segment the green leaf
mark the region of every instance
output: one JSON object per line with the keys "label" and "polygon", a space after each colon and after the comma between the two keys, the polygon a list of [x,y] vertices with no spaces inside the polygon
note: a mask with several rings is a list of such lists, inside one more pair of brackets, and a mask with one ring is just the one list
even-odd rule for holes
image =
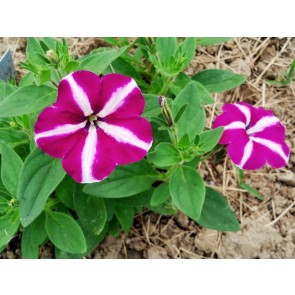
{"label": "green leaf", "polygon": [[81,59],[80,69],[92,71],[98,74],[100,74],[117,58],[127,49],[127,46],[126,46],[119,49],[114,49],[101,52],[93,54],[86,56]]}
{"label": "green leaf", "polygon": [[192,79],[199,82],[207,88],[209,92],[221,92],[229,90],[234,88],[244,83],[247,79],[247,77],[242,75],[236,74],[230,71],[219,69],[209,69],[200,72],[193,76]]}
{"label": "green leaf", "polygon": [[199,224],[204,227],[211,229],[222,231],[239,231],[240,227],[236,216],[228,204],[225,198],[218,192],[211,188],[207,187],[206,190],[206,195],[201,216],[197,222]]}
{"label": "green leaf", "polygon": [[129,207],[143,207],[149,205],[151,197],[153,190],[153,188],[150,189],[130,197],[115,199],[115,204],[117,205]]}
{"label": "green leaf", "polygon": [[44,55],[43,49],[42,48],[37,39],[35,38],[30,37],[29,39],[28,37],[27,43],[26,54],[27,60],[29,60],[36,64],[45,65],[47,65],[46,64],[43,59],[42,60],[38,54],[43,55]]}
{"label": "green leaf", "polygon": [[15,151],[5,144],[2,144],[2,156],[1,171],[1,175],[2,181],[7,190],[10,192],[13,197],[16,197],[17,193],[17,188],[23,163],[21,159]]}
{"label": "green leaf", "polygon": [[0,103],[0,117],[10,117],[22,115],[31,113],[42,109],[51,104],[55,101],[58,92],[54,89],[44,85],[39,87],[32,85],[30,86],[22,87],[13,92],[2,101]]}
{"label": "green leaf", "polygon": [[185,104],[189,105],[188,106],[180,118],[177,124],[179,138],[183,137],[186,133],[192,141],[201,131],[202,131],[205,125],[205,112],[203,108],[202,109],[203,98],[206,94],[200,86],[193,82],[190,82],[178,95],[173,102],[172,106],[172,110],[174,118]]}
{"label": "green leaf", "polygon": [[74,200],[73,200],[76,187],[78,184],[77,182],[73,180],[73,178],[68,175],[66,175],[62,181],[58,186],[55,191],[56,194],[60,201],[61,201],[67,206],[72,209],[75,209]]}
{"label": "green leaf", "polygon": [[149,153],[148,156],[148,160],[152,162],[155,165],[159,167],[165,167],[179,163],[181,160],[181,156],[179,152],[173,145],[169,143],[161,142],[155,148],[154,152]]}
{"label": "green leaf", "polygon": [[196,38],[190,37],[189,38],[185,38],[183,42],[179,45],[178,49],[181,54],[182,59],[181,62],[181,66],[179,69],[179,71],[181,71],[185,69],[191,62],[195,56],[196,46]]}
{"label": "green leaf", "polygon": [[46,217],[45,212],[43,212],[26,228],[30,228],[31,230],[31,242],[33,246],[38,246],[44,243],[47,237],[47,234],[45,226]]}
{"label": "green leaf", "polygon": [[17,212],[13,214],[5,215],[0,217],[0,248],[7,245],[9,241],[13,238],[18,229],[20,224]]}
{"label": "green leaf", "polygon": [[188,107],[188,104],[184,104],[180,109],[176,115],[174,121],[176,123],[178,122],[184,112]]}
{"label": "green leaf", "polygon": [[86,184],[83,191],[87,194],[92,195],[97,197],[108,198],[119,198],[131,196],[147,190],[158,177],[158,173],[144,160],[128,165],[118,166],[115,170],[109,177],[102,181],[97,183],[90,184]]}
{"label": "green leaf", "polygon": [[77,185],[74,195],[74,202],[76,211],[80,222],[84,227],[94,235],[99,235],[103,230],[105,226],[107,219],[107,213],[105,204],[103,199],[84,194],[82,191],[82,187]]}
{"label": "green leaf", "polygon": [[188,83],[192,81],[191,79],[182,79],[184,80],[180,80],[173,82],[170,86],[170,88],[173,94],[177,96],[185,87]]}
{"label": "green leaf", "polygon": [[177,144],[178,147],[181,148],[189,147],[191,144],[191,142],[187,134],[185,134],[179,141]]}
{"label": "green leaf", "polygon": [[115,209],[115,214],[120,224],[125,232],[127,233],[130,229],[132,227],[135,214],[134,209],[131,207],[120,206],[116,206]]}
{"label": "green leaf", "polygon": [[66,252],[73,253],[82,253],[86,252],[87,248],[86,241],[82,230],[78,223],[74,220],[71,216],[64,213],[56,212],[51,212],[46,215],[46,230],[49,237],[52,243],[58,248]]}
{"label": "green leaf", "polygon": [[60,159],[55,159],[48,156],[42,151],[37,148],[27,157],[24,163],[23,170],[22,168],[18,190],[18,194],[21,222],[24,227],[28,226],[32,222],[36,219],[44,209],[46,201],[49,196],[55,189],[65,176],[65,172],[62,167]]}
{"label": "green leaf", "polygon": [[240,188],[247,190],[247,191],[258,199],[262,201],[264,200],[264,196],[257,190],[253,187],[243,182],[240,183]]}
{"label": "green leaf", "polygon": [[201,213],[205,197],[205,187],[202,179],[198,172],[194,169],[190,167],[184,166],[180,166],[173,174],[170,180],[170,192],[172,200],[175,206],[185,214],[191,218],[196,221],[200,218]]}
{"label": "green leaf", "polygon": [[35,75],[31,72],[28,72],[27,74],[23,76],[19,84],[19,87],[23,87],[28,86],[34,84],[35,79]]}
{"label": "green leaf", "polygon": [[8,96],[16,90],[17,88],[11,85],[0,80],[0,102],[1,102]]}
{"label": "green leaf", "polygon": [[135,68],[128,62],[123,58],[121,57],[119,57],[112,62],[112,66],[115,72],[118,73],[131,77],[139,83],[143,82],[142,81],[142,80]]}
{"label": "green leaf", "polygon": [[161,108],[159,104],[159,99],[158,101],[159,96],[158,95],[150,94],[144,94],[145,102],[145,107],[144,111],[143,116],[147,118],[156,117],[161,113]]}
{"label": "green leaf", "polygon": [[173,56],[177,46],[177,38],[173,37],[160,37],[156,39],[156,41],[157,55],[161,65],[162,65],[163,68],[167,68],[168,65],[171,57]]}
{"label": "green leaf", "polygon": [[199,136],[199,142],[198,144],[199,148],[198,155],[200,155],[210,151],[216,146],[219,140],[222,135],[224,127],[220,127],[218,128],[202,132]]}
{"label": "green leaf", "polygon": [[152,203],[150,203],[152,207],[156,207],[161,205],[163,204],[170,198],[169,183],[162,183],[158,186],[157,186],[152,195],[151,202]]}
{"label": "green leaf", "polygon": [[196,42],[197,46],[201,45],[202,46],[212,45],[216,44],[223,43],[232,39],[231,37],[198,37],[197,39],[196,37]]}
{"label": "green leaf", "polygon": [[80,62],[75,60],[70,60],[72,61],[69,61],[64,69],[67,73],[69,73],[76,70],[80,67]]}
{"label": "green leaf", "polygon": [[22,259],[37,259],[39,255],[39,246],[33,245],[32,243],[31,236],[31,232],[32,230],[30,226],[26,228],[25,228],[22,234],[21,243],[21,247]]}
{"label": "green leaf", "polygon": [[55,248],[55,255],[57,259],[77,259],[81,258],[85,256],[91,252],[102,242],[105,237],[108,228],[106,226],[104,229],[99,235],[94,235],[92,234],[82,227],[83,232],[86,240],[87,247],[87,251],[83,253],[77,254],[75,254],[69,253],[59,249],[60,248]]}
{"label": "green leaf", "polygon": [[2,144],[4,143],[8,145],[8,146],[12,148],[22,144],[29,143],[29,139],[27,134],[24,132],[23,131],[7,127],[8,128],[0,128],[0,151],[2,154]]}
{"label": "green leaf", "polygon": [[45,70],[41,70],[39,73],[40,84],[43,84],[48,81],[51,80],[51,70],[49,69]]}
{"label": "green leaf", "polygon": [[166,216],[171,216],[176,215],[178,211],[177,209],[172,202],[170,202],[168,201],[161,205],[157,206],[150,206],[149,209],[156,213]]}
{"label": "green leaf", "polygon": [[[10,209],[9,200],[4,197],[1,194],[0,197],[0,215],[3,214]],[[2,192],[0,189],[0,193],[2,194]]]}

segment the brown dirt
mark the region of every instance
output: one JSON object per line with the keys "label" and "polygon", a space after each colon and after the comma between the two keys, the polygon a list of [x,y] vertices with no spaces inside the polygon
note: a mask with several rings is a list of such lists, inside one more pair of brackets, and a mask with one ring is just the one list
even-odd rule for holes
{"label": "brown dirt", "polygon": [[[236,38],[226,44],[199,48],[194,60],[186,72],[191,75],[202,69],[213,68],[229,69],[247,76],[248,80],[244,85],[232,91],[213,95],[217,103],[206,108],[208,117],[207,126],[211,127],[214,117],[220,113],[222,104],[226,102],[234,102],[242,100],[271,109],[282,120],[286,127],[287,142],[291,148],[291,155],[289,163],[286,168],[276,169],[266,167],[256,172],[246,172],[246,181],[260,191],[264,196],[265,200],[261,202],[238,187],[236,170],[228,158],[222,163],[216,166],[208,160],[200,166],[201,173],[207,183],[224,194],[235,211],[241,223],[241,231],[237,233],[220,232],[201,228],[181,213],[174,217],[166,217],[149,212],[144,212],[138,215],[131,230],[128,234],[122,232],[118,238],[107,237],[88,258],[222,258],[295,258],[294,246],[295,238],[295,177],[294,173],[295,157],[295,118],[294,114],[295,106],[295,82],[283,87],[276,87],[265,83],[269,79],[273,79],[288,71],[290,63],[295,56],[295,38]],[[98,38],[68,38],[73,55],[80,56],[102,44]],[[8,47],[12,48],[16,63],[24,59],[25,38],[0,38],[0,55]],[[1,254],[0,258],[17,258],[21,256],[18,239],[15,238],[5,253]],[[41,247],[40,258],[53,258],[51,244]],[[25,72],[17,67],[17,72],[20,77]]]}

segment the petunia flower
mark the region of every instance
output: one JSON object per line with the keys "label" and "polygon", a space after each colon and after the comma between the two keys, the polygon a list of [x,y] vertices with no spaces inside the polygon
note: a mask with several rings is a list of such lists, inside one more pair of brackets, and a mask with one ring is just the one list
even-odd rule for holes
{"label": "petunia flower", "polygon": [[228,154],[232,161],[241,169],[254,170],[263,167],[267,162],[275,168],[279,168],[285,166],[289,160],[290,150],[285,141],[285,128],[277,117],[273,115],[272,111],[260,107],[258,108],[243,102],[233,104],[225,104],[223,107],[223,113],[216,118],[212,128],[224,126],[224,131],[222,136],[219,141],[220,144],[228,145]]}
{"label": "petunia flower", "polygon": [[62,159],[62,165],[66,172],[78,182],[83,183],[89,183],[101,181],[113,171],[117,165],[122,165],[138,161],[144,158],[152,144],[152,131],[149,122],[140,116],[144,109],[144,98],[136,83],[132,78],[118,74],[110,74],[100,77],[91,72],[82,70],[72,73],[63,78],[59,84],[57,101],[51,106],[44,109],[40,114],[35,125],[35,139],[37,146],[49,155],[53,157]]}

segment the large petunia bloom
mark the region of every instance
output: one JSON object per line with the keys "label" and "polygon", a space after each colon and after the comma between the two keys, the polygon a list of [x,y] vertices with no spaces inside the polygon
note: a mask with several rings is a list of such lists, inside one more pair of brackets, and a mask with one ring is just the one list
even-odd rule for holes
{"label": "large petunia bloom", "polygon": [[290,150],[285,141],[285,128],[277,117],[273,115],[272,111],[254,107],[252,105],[242,102],[234,104],[225,104],[223,107],[223,113],[216,118],[212,128],[224,126],[224,132],[218,143],[228,145],[228,154],[232,161],[241,169],[252,170],[258,169],[264,166],[267,162],[275,168],[279,168],[285,166],[289,160]]}
{"label": "large petunia bloom", "polygon": [[67,173],[80,183],[89,183],[101,181],[113,171],[117,165],[122,165],[138,161],[144,158],[152,144],[152,129],[148,121],[140,116],[144,109],[144,98],[136,83],[132,78],[118,74],[110,74],[100,77],[91,72],[82,70],[72,73],[63,78],[59,84],[57,101],[51,106],[44,109],[40,114],[35,125],[35,140],[38,147],[52,157],[61,158],[63,167]]}

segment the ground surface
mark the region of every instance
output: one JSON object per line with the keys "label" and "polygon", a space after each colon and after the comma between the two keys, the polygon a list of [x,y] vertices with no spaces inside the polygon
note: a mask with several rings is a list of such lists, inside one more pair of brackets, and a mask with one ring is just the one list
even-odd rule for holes
{"label": "ground surface", "polygon": [[[213,118],[221,112],[221,107],[224,102],[231,102],[244,101],[271,109],[282,121],[286,127],[287,142],[291,149],[291,157],[287,167],[280,169],[265,168],[256,172],[246,173],[246,182],[256,188],[263,194],[265,199],[261,202],[238,187],[236,171],[230,160],[226,158],[223,163],[215,167],[209,160],[202,165],[201,172],[207,183],[224,194],[235,211],[241,223],[241,231],[237,233],[226,233],[201,228],[181,214],[175,217],[165,217],[149,212],[144,212],[137,216],[133,227],[128,234],[122,233],[117,239],[109,237],[87,258],[295,258],[295,156],[295,81],[288,86],[278,87],[270,85],[265,81],[275,78],[288,71],[291,62],[295,55],[295,38],[236,38],[222,45],[198,48],[196,56],[187,73],[192,75],[202,69],[213,68],[229,69],[247,76],[248,80],[245,84],[233,91],[215,95],[216,104],[207,108],[208,119],[207,126],[211,127]],[[24,54],[26,43],[26,38],[0,38],[0,55],[9,47],[13,51],[15,63],[24,60]],[[80,56],[101,45],[101,41],[96,38],[69,38],[71,53]],[[18,239],[14,238],[6,253],[0,254],[0,258],[21,258]],[[50,244],[41,248],[40,258],[52,258],[52,248]],[[17,75],[22,76],[25,72],[17,66]]]}

